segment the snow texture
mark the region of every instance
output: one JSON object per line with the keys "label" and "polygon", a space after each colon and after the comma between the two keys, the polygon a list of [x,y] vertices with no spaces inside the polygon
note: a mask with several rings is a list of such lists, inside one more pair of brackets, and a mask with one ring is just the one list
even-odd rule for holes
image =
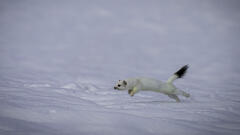
{"label": "snow texture", "polygon": [[[0,7],[0,135],[7,135],[174,135],[240,135],[240,66],[239,62],[240,46],[240,15],[240,4],[238,0],[221,1],[211,1],[205,0],[199,1],[181,0],[171,1],[135,0],[131,1],[125,0],[112,1],[98,0],[94,1],[56,0],[0,0]],[[163,94],[150,92],[141,92],[132,97],[128,96],[127,91],[117,91],[112,88],[116,81],[130,77],[146,76],[164,81],[186,63],[190,66],[185,76],[175,82],[176,86],[191,94],[191,98],[180,97],[183,102],[177,103]]]}

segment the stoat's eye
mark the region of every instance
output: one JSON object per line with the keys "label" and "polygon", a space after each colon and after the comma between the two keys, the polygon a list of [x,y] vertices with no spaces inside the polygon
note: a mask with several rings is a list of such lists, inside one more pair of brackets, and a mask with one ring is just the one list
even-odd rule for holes
{"label": "stoat's eye", "polygon": [[119,87],[122,85],[118,84],[118,88]]}

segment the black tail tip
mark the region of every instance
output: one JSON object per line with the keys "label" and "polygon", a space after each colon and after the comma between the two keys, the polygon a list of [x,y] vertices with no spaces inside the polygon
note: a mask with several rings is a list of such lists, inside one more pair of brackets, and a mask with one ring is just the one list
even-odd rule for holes
{"label": "black tail tip", "polygon": [[175,73],[175,75],[176,75],[180,78],[184,76],[186,72],[189,67],[190,66],[186,65],[184,66]]}

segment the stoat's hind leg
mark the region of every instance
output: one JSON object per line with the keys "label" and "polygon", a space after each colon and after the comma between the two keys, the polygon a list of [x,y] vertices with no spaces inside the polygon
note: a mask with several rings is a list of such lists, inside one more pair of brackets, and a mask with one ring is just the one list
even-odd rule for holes
{"label": "stoat's hind leg", "polygon": [[190,94],[183,91],[183,96],[188,97],[186,98],[190,97]]}
{"label": "stoat's hind leg", "polygon": [[176,100],[176,102],[180,102],[180,100],[177,95],[173,94],[168,94],[168,98],[169,97]]}

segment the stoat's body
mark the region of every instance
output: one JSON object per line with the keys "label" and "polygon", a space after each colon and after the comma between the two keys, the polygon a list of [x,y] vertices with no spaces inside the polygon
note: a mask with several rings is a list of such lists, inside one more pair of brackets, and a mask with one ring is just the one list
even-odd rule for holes
{"label": "stoat's body", "polygon": [[145,91],[150,91],[159,92],[167,95],[171,98],[175,99],[178,102],[180,102],[180,100],[177,95],[181,95],[187,97],[191,96],[187,93],[183,91],[178,89],[174,86],[173,81],[184,76],[188,67],[189,66],[185,65],[173,75],[169,78],[167,82],[164,82],[154,79],[142,77],[136,78],[131,78],[124,80],[119,80],[114,89],[121,90],[128,90],[128,93],[132,96],[136,93],[140,91],[140,90]]}

